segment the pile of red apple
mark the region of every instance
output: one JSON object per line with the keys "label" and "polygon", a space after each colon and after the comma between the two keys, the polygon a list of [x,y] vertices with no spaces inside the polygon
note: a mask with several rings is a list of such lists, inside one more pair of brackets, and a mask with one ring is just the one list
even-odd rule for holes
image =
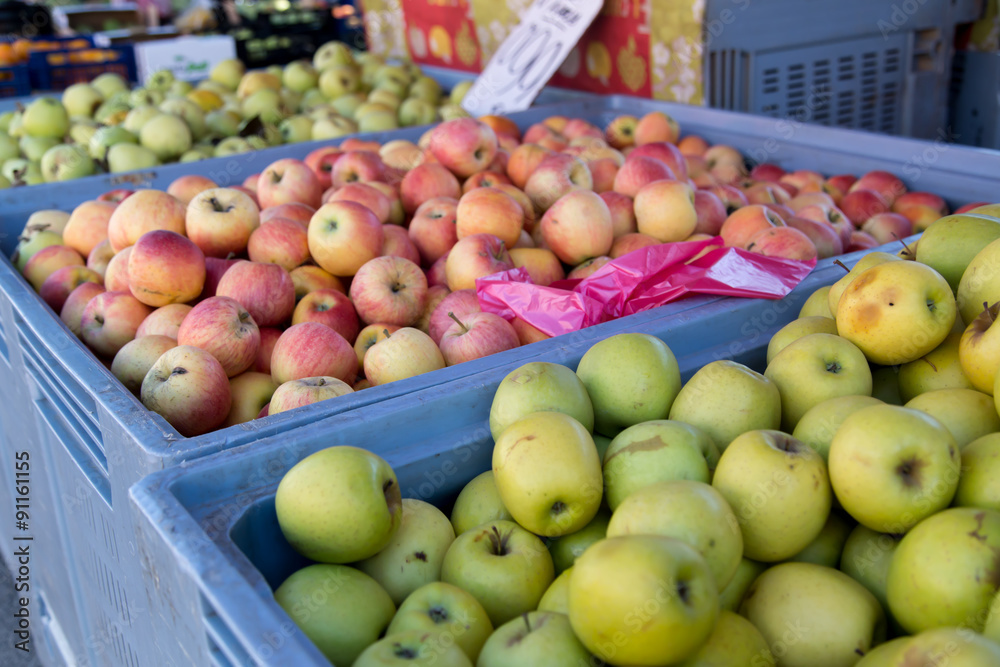
{"label": "pile of red apple", "polygon": [[81,204],[68,215],[46,210],[28,224],[13,261],[53,310],[142,402],[188,436],[499,352],[547,337],[526,323],[479,311],[475,279],[523,266],[537,285],[587,276],[610,260],[649,245],[721,236],[727,244],[767,255],[809,260],[873,246],[910,235],[947,213],[945,202],[934,194],[906,191],[900,179],[884,172],[826,178],[812,171],[785,172],[773,165],[760,165],[747,174],[739,151],[686,135],[670,117],[657,111],[639,119],[621,115],[603,130],[584,120],[552,117],[521,132],[511,120],[498,116],[450,120],[428,131],[417,144],[399,139],[381,145],[356,139],[315,150],[303,160],[281,159],[236,187],[221,187],[201,175],[180,177],[166,190],[115,191]]}

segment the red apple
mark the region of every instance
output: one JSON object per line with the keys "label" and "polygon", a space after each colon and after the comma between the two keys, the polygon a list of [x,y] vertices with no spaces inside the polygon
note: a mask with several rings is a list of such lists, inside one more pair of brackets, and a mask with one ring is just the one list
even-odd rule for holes
{"label": "red apple", "polygon": [[190,174],[179,177],[170,183],[166,192],[181,201],[185,206],[189,204],[192,199],[201,192],[210,189],[219,187],[214,181],[204,176]]}
{"label": "red apple", "polygon": [[296,202],[292,203],[288,203],[261,210],[259,216],[260,225],[274,218],[283,218],[293,220],[307,227],[310,220],[315,213],[315,209],[305,204]]}
{"label": "red apple", "polygon": [[248,261],[239,261],[227,270],[221,279],[216,290],[217,296],[227,296],[236,300],[246,308],[258,326],[277,326],[289,320],[295,307],[295,292],[293,283],[287,271],[278,265]]}
{"label": "red apple", "polygon": [[386,179],[386,167],[377,153],[365,150],[349,150],[341,155],[334,164],[331,171],[331,186],[338,188],[350,183],[357,182],[382,181]]}
{"label": "red apple", "polygon": [[563,154],[556,154],[545,158],[530,176],[524,188],[525,193],[531,200],[536,211],[545,211],[564,195],[574,190],[582,190],[593,191],[593,181],[588,166],[578,158]]}
{"label": "red apple", "polygon": [[139,190],[117,205],[108,222],[108,235],[112,248],[117,252],[133,244],[146,232],[160,229],[185,234],[185,224],[186,206],[176,198],[164,192],[155,190]]}
{"label": "red apple", "polygon": [[258,416],[260,418],[275,414],[353,393],[352,386],[337,378],[320,376],[303,378],[280,384],[272,396],[268,405],[264,406]]}
{"label": "red apple", "polygon": [[481,312],[462,317],[454,316],[454,322],[444,334],[439,345],[446,364],[450,366],[476,359],[518,347],[520,343],[517,333],[511,324],[501,317],[492,313]]}
{"label": "red apple", "polygon": [[989,202],[973,202],[960,207],[953,213],[956,214],[965,213],[973,210],[982,206],[989,205]]}
{"label": "red apple", "polygon": [[890,204],[875,190],[859,189],[852,186],[851,190],[841,201],[840,208],[843,212],[854,225],[859,227],[870,218],[881,213],[890,212]]}
{"label": "red apple", "polygon": [[915,231],[923,231],[931,224],[942,217],[948,215],[948,207],[945,201],[939,196],[926,192],[908,192],[899,196],[892,204],[892,211],[902,215],[912,222]]}
{"label": "red apple", "polygon": [[158,308],[145,318],[136,331],[136,338],[152,335],[159,335],[177,339],[180,327],[184,319],[193,307],[188,304],[180,304],[174,303]]}
{"label": "red apple", "polygon": [[81,338],[97,355],[111,359],[127,343],[135,338],[136,331],[144,319],[153,311],[128,292],[104,292],[93,297],[84,308],[81,318]]}
{"label": "red apple", "polygon": [[813,243],[817,251],[817,256],[821,259],[842,254],[844,247],[840,233],[829,224],[793,216],[786,220],[787,226],[798,230],[806,235]]}
{"label": "red apple", "polygon": [[731,214],[740,208],[749,205],[746,195],[740,190],[734,186],[730,185],[717,185],[702,189],[716,195],[722,202],[726,208],[727,214]]}
{"label": "red apple", "polygon": [[23,270],[24,277],[32,286],[36,292],[40,290],[46,279],[61,268],[74,266],[85,267],[85,262],[83,258],[76,250],[64,245],[51,245],[43,248],[30,257]]}
{"label": "red apple", "polygon": [[285,203],[299,202],[315,208],[320,207],[323,188],[314,172],[304,162],[286,157],[273,163],[262,172],[257,183],[257,197],[262,209]]}
{"label": "red apple", "polygon": [[247,194],[232,188],[217,188],[203,191],[193,198],[188,205],[186,215],[186,229],[188,237],[199,247],[206,256],[223,258],[244,253],[251,235],[260,223],[260,215],[256,203]]}
{"label": "red apple", "polygon": [[261,174],[259,173],[253,173],[246,177],[240,186],[233,186],[236,187],[240,187],[245,189],[256,195],[259,179]]}
{"label": "red apple", "polygon": [[382,192],[368,184],[362,183],[351,183],[338,188],[327,201],[351,201],[365,206],[374,213],[381,223],[389,222],[391,211],[391,203],[389,198]]}
{"label": "red apple", "polygon": [[104,287],[96,283],[86,282],[80,285],[69,294],[60,312],[60,318],[74,335],[82,339],[82,333],[81,326],[83,313],[88,303],[95,297],[105,291]]}
{"label": "red apple", "polygon": [[499,184],[511,184],[510,179],[503,173],[499,173],[495,171],[483,171],[474,174],[467,179],[462,185],[462,190],[463,194],[469,192],[470,190],[482,187],[493,187]]}
{"label": "red apple", "polygon": [[608,207],[611,217],[614,238],[637,231],[632,198],[617,192],[609,191],[599,195]]}
{"label": "red apple", "polygon": [[303,322],[290,327],[281,334],[274,347],[271,359],[271,375],[278,384],[307,377],[326,376],[334,377],[346,383],[353,383],[358,373],[358,361],[353,347],[338,333],[330,327],[314,322]]}
{"label": "red apple", "polygon": [[230,410],[232,399],[230,384],[222,365],[209,352],[193,346],[177,346],[164,353],[153,366],[142,382],[140,394],[143,405],[148,409],[159,414],[184,437],[192,437],[209,432],[222,425]]}
{"label": "red apple", "polygon": [[315,214],[310,222],[308,232],[308,242],[310,253],[318,265],[333,275],[346,277],[354,275],[362,265],[381,254],[384,241],[383,225],[369,209],[355,202],[339,201],[323,205]]}
{"label": "red apple", "polygon": [[271,371],[271,360],[273,349],[278,339],[283,332],[281,329],[273,327],[259,327],[260,341],[258,352],[251,370],[270,375]]}
{"label": "red apple", "polygon": [[678,180],[688,179],[687,165],[684,156],[678,147],[672,144],[664,142],[655,142],[638,146],[629,152],[628,159],[634,159],[640,157],[647,157],[656,159],[665,164]]}
{"label": "red apple", "polygon": [[695,232],[698,222],[695,204],[695,192],[688,183],[672,180],[653,181],[643,186],[635,196],[634,208],[639,232],[654,237],[662,243],[682,241]]}
{"label": "red apple", "polygon": [[132,250],[132,246],[130,246],[115,254],[108,263],[104,277],[104,286],[109,291],[118,291],[129,292],[129,285],[128,266],[129,260]]}
{"label": "red apple", "polygon": [[601,256],[590,259],[573,268],[567,276],[567,279],[582,279],[588,277],[597,271],[613,259],[608,256]]}
{"label": "red apple", "polygon": [[97,197],[98,201],[115,203],[115,204],[119,203],[135,192],[134,190],[122,188],[118,188],[105,192]]}
{"label": "red apple", "polygon": [[108,226],[110,218],[117,205],[111,202],[93,201],[86,201],[74,208],[62,232],[63,243],[86,257],[101,243],[108,240]]}
{"label": "red apple", "polygon": [[815,171],[807,170],[798,170],[786,174],[779,179],[779,184],[787,184],[793,186],[798,193],[821,192],[825,183],[823,175]]}
{"label": "red apple", "polygon": [[850,253],[864,250],[868,250],[876,247],[880,244],[876,239],[869,234],[859,230],[855,230],[851,232],[851,242],[845,250],[846,253]]}
{"label": "red apple", "polygon": [[857,179],[853,174],[841,174],[827,178],[823,187],[823,191],[831,196],[835,204],[839,206],[844,197],[848,192],[850,188]]}
{"label": "red apple", "polygon": [[307,230],[304,226],[295,221],[281,218],[273,218],[254,230],[250,237],[247,250],[250,261],[277,264],[289,272],[310,260]]}
{"label": "red apple", "polygon": [[887,205],[891,206],[897,198],[907,192],[907,188],[899,178],[889,172],[874,170],[863,175],[849,187],[849,192],[854,192],[860,190],[873,190],[880,195]]}
{"label": "red apple", "polygon": [[341,148],[333,146],[323,146],[312,151],[305,157],[303,161],[316,175],[322,189],[328,189],[331,185],[331,174],[333,165],[336,161],[343,153]]}
{"label": "red apple", "polygon": [[205,257],[205,267],[206,275],[203,290],[199,298],[208,298],[216,295],[216,292],[219,282],[224,274],[235,264],[241,260],[231,259],[223,259],[212,257]]}
{"label": "red apple", "polygon": [[551,337],[525,321],[519,318],[515,317],[511,323],[518,335],[520,343],[522,346],[548,339]]}
{"label": "red apple", "polygon": [[750,172],[749,177],[755,181],[778,182],[782,176],[786,173],[784,169],[777,165],[767,163],[763,163],[755,166]]}
{"label": "red apple", "polygon": [[447,257],[450,252],[450,250],[437,260],[427,269],[426,274],[429,287],[440,285],[447,287],[446,265]]}
{"label": "red apple", "polygon": [[132,248],[128,263],[129,289],[134,296],[145,304],[155,308],[173,303],[183,303],[193,300],[202,293],[206,275],[205,257],[200,248],[191,240],[172,231],[153,230],[140,237]]}
{"label": "red apple", "polygon": [[493,160],[498,149],[497,137],[491,126],[471,118],[459,118],[443,122],[434,129],[430,137],[429,151],[438,161],[457,176],[464,179],[479,171],[483,171]]}
{"label": "red apple", "polygon": [[364,323],[383,322],[406,327],[415,323],[421,316],[426,302],[428,286],[425,275],[416,264],[403,258],[392,256],[384,256],[373,259],[360,268],[352,281],[349,293],[360,318]]}
{"label": "red apple", "polygon": [[830,195],[824,192],[809,192],[797,196],[785,203],[793,212],[797,212],[806,207],[812,205],[824,205],[834,209],[838,206]]}
{"label": "red apple", "polygon": [[352,344],[357,336],[360,326],[358,316],[354,305],[349,297],[340,291],[329,289],[324,289],[307,293],[297,304],[293,313],[292,320],[292,325],[304,322],[316,322],[332,328]]}
{"label": "red apple", "polygon": [[115,253],[110,244],[110,241],[105,240],[95,246],[87,257],[86,267],[93,270],[103,277],[105,276],[108,265]]}
{"label": "red apple", "polygon": [[449,252],[445,267],[447,286],[453,291],[474,288],[476,279],[514,268],[508,252],[502,240],[495,236],[487,234],[479,234],[460,239]]}
{"label": "red apple", "polygon": [[714,236],[719,234],[727,216],[726,208],[721,199],[711,192],[704,190],[695,190],[694,195],[694,203],[697,219],[694,233],[701,233]]}
{"label": "red apple", "polygon": [[177,341],[179,345],[191,345],[208,351],[219,361],[228,377],[235,377],[250,368],[256,360],[260,343],[260,333],[257,325],[247,310],[234,299],[223,296],[216,296],[202,301],[189,312],[182,322],[178,332]]}
{"label": "red apple", "polygon": [[525,268],[534,284],[545,286],[565,278],[565,272],[559,259],[550,249],[536,248],[516,248],[509,251],[513,263],[516,268]]}
{"label": "red apple", "polygon": [[784,221],[775,213],[760,205],[750,205],[737,210],[728,217],[720,230],[720,234],[726,246],[741,248],[745,248],[753,236],[765,229],[784,225]]}
{"label": "red apple", "polygon": [[640,156],[634,157],[630,154],[625,163],[619,171],[615,179],[614,190],[620,193],[634,198],[642,187],[652,182],[662,180],[675,180],[675,175],[669,167],[662,161],[649,157]]}
{"label": "red apple", "polygon": [[530,143],[523,143],[511,152],[506,171],[507,176],[515,186],[523,190],[529,178],[544,159],[553,154],[549,149]]}
{"label": "red apple", "polygon": [[748,251],[767,256],[806,261],[817,259],[817,249],[808,236],[796,229],[787,227],[774,227],[760,231],[751,238],[746,247]]}
{"label": "red apple", "polygon": [[644,247],[652,246],[661,244],[659,240],[646,234],[638,233],[630,233],[615,239],[611,249],[608,254],[612,259],[616,259],[629,253]]}
{"label": "red apple", "polygon": [[914,224],[906,217],[897,213],[882,213],[869,218],[862,227],[862,231],[873,237],[881,245],[904,239],[914,233]]}
{"label": "red apple", "polygon": [[680,136],[680,127],[676,120],[664,112],[654,111],[642,116],[637,123],[635,131],[635,143],[639,146],[649,143],[660,142],[678,143]]}
{"label": "red apple", "polygon": [[427,265],[431,265],[446,253],[458,241],[456,224],[458,200],[446,197],[437,197],[426,201],[417,209],[410,223],[408,231],[409,237],[418,250],[422,259]]}
{"label": "red apple", "polygon": [[522,207],[516,200],[499,189],[487,187],[480,187],[465,193],[459,201],[455,211],[456,221],[455,228],[458,240],[477,234],[492,234],[500,238],[509,249],[517,242],[524,225],[524,213]]}
{"label": "red apple", "polygon": [[384,226],[384,239],[382,251],[382,256],[393,256],[406,259],[419,266],[421,262],[421,258],[418,250],[411,240],[405,228],[389,224]]}
{"label": "red apple", "polygon": [[445,296],[430,315],[428,327],[428,333],[433,341],[439,344],[444,334],[454,322],[448,313],[453,313],[461,318],[471,314],[481,312],[480,305],[474,289],[465,289],[453,292]]}
{"label": "red apple", "polygon": [[68,297],[76,288],[85,283],[95,283],[103,286],[102,277],[94,271],[82,266],[67,266],[57,270],[48,276],[42,284],[39,293],[41,299],[57,313],[61,311]]}
{"label": "red apple", "polygon": [[404,210],[408,213],[414,213],[422,203],[435,198],[450,198],[458,200],[462,195],[461,186],[457,178],[441,164],[433,163],[425,163],[408,172],[404,177],[400,185],[400,194]]}

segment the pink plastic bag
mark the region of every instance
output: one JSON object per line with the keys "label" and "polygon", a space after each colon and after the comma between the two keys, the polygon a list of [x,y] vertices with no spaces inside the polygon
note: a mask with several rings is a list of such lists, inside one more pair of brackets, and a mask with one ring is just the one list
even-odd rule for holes
{"label": "pink plastic bag", "polygon": [[705,241],[670,243],[642,248],[610,262],[584,280],[564,280],[546,287],[532,284],[525,268],[515,269],[477,280],[477,295],[483,311],[495,313],[509,320],[518,317],[548,335],[555,336],[660,306],[693,294],[710,294],[741,297],[777,299],[785,297],[812,269],[817,263],[769,257],[723,246],[720,238]]}

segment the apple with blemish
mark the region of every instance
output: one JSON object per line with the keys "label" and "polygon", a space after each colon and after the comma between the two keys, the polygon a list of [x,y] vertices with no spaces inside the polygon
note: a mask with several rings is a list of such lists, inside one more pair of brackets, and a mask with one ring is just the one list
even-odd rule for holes
{"label": "apple with blemish", "polygon": [[246,261],[239,261],[228,269],[220,280],[216,292],[216,296],[227,296],[233,298],[245,307],[258,326],[275,326],[283,324],[290,319],[295,306],[295,295],[294,286],[287,271],[278,265]]}
{"label": "apple with blemish", "polygon": [[780,216],[761,205],[749,205],[739,209],[728,216],[719,232],[725,244],[730,247],[745,248],[753,236],[763,230],[784,225],[784,222]]}
{"label": "apple with blemish", "polygon": [[171,231],[153,230],[140,237],[132,247],[128,262],[128,282],[131,293],[142,302],[155,308],[173,303],[183,303],[193,300],[202,293],[206,277],[205,257],[200,248],[188,238]]}
{"label": "apple with blemish", "polygon": [[216,429],[223,423],[230,411],[232,396],[228,377],[218,360],[209,352],[193,346],[177,346],[168,350],[156,361],[143,380],[140,391],[141,402],[148,409],[159,414],[184,437],[193,437]]}

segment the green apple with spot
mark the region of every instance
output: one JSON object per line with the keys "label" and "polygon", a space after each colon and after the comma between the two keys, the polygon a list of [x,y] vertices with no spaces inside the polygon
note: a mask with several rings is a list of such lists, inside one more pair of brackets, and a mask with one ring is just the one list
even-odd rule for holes
{"label": "green apple with spot", "polygon": [[66,144],[53,147],[43,155],[40,166],[42,171],[43,177],[46,182],[58,182],[76,179],[95,174],[96,166],[86,150],[81,146]]}
{"label": "green apple with spot", "polygon": [[61,100],[64,107],[70,116],[91,117],[104,100],[104,96],[95,88],[91,85],[86,83],[76,83],[66,88],[63,92]]}
{"label": "green apple with spot", "polygon": [[1000,645],[983,637],[963,626],[955,628],[938,628],[926,631],[907,639],[901,646],[892,667],[907,667],[911,665],[948,665],[948,667],[987,667],[1000,664]]}
{"label": "green apple with spot", "polygon": [[63,241],[61,235],[51,231],[43,230],[20,239],[11,257],[11,261],[20,273],[23,273],[28,261],[39,251],[48,246],[62,245]]}
{"label": "green apple with spot", "polygon": [[783,349],[792,342],[806,335],[817,333],[837,334],[836,323],[830,318],[822,316],[809,316],[796,319],[783,327],[771,337],[767,350],[767,364]]}
{"label": "green apple with spot", "polygon": [[164,101],[165,97],[163,91],[149,89],[144,87],[132,89],[128,99],[130,106],[134,107],[143,106],[157,106]]}
{"label": "green apple with spot", "polygon": [[557,537],[549,542],[548,547],[552,557],[556,575],[558,575],[571,568],[576,559],[592,544],[606,537],[608,524],[612,516],[608,510],[601,509],[586,526],[572,533]]}
{"label": "green apple with spot", "polygon": [[739,615],[727,610],[722,610],[714,630],[706,642],[691,658],[676,665],[676,667],[721,667],[725,666],[774,667],[776,663],[774,656],[764,637],[751,622]]}
{"label": "green apple with spot", "polygon": [[826,523],[818,536],[806,547],[788,560],[794,562],[806,562],[833,568],[838,566],[844,546],[852,530],[857,524],[852,520],[836,511],[831,511]]}
{"label": "green apple with spot", "polygon": [[777,386],[781,399],[782,418],[781,425],[786,432],[792,432],[803,415],[814,406],[830,398],[851,395],[871,395],[872,377],[868,362],[861,350],[845,338],[829,334],[818,333],[805,336],[788,345],[767,366],[764,375]]}
{"label": "green apple with spot", "polygon": [[[777,386],[770,379],[742,364],[729,360],[717,360],[705,365],[695,373],[681,389],[671,406],[669,419],[689,423],[707,434],[720,452],[724,450],[734,438],[748,431],[763,429],[778,429],[781,424],[781,398]],[[710,461],[710,470],[715,468],[716,455],[715,461]]]}
{"label": "green apple with spot", "polygon": [[550,611],[532,611],[512,620],[497,628],[484,645],[477,662],[477,667],[509,667],[513,665],[520,667],[577,667],[591,664],[592,656],[575,635],[568,616],[564,614]]}
{"label": "green apple with spot", "polygon": [[328,100],[333,100],[342,96],[358,92],[361,85],[361,77],[360,72],[356,66],[348,64],[341,64],[332,66],[321,71],[318,80],[318,87]]}
{"label": "green apple with spot", "polygon": [[514,522],[501,520],[487,523],[459,535],[448,549],[442,567],[441,580],[463,589],[473,595],[486,610],[493,626],[497,627],[522,614],[533,610],[554,578],[554,571],[551,556],[540,539]]}
{"label": "green apple with spot", "polygon": [[797,424],[791,435],[819,453],[823,457],[824,461],[828,460],[830,444],[839,427],[848,416],[863,408],[882,404],[881,400],[869,396],[857,395],[851,395],[831,398],[819,403],[804,414]]}
{"label": "green apple with spot", "polygon": [[543,595],[538,604],[538,611],[551,611],[568,615],[569,611],[568,600],[569,583],[571,578],[573,568],[570,567],[558,575]]}
{"label": "green apple with spot", "polygon": [[283,70],[282,77],[283,86],[289,89],[300,93],[304,93],[316,87],[319,76],[315,68],[309,60],[296,60],[286,65]]}
{"label": "green apple with spot", "polygon": [[1000,315],[1000,301],[989,304],[984,301],[982,310],[964,331],[960,339],[958,351],[960,365],[963,373],[977,390],[992,395],[994,382],[1000,367],[1000,326],[993,326]]}
{"label": "green apple with spot", "polygon": [[954,388],[975,388],[962,369],[959,352],[964,329],[960,320],[956,318],[957,330],[953,329],[941,344],[920,358],[900,366],[897,378],[897,382],[901,399],[904,403],[925,392],[939,389]]}
{"label": "green apple with spot", "polygon": [[697,428],[679,421],[657,420],[635,425],[623,431],[613,440],[606,453],[603,468],[604,492],[608,507],[614,512],[630,496],[645,487],[660,482],[679,480],[689,480],[708,483],[710,479],[710,470],[704,452],[708,445],[708,436]]}
{"label": "green apple with spot", "polygon": [[906,631],[913,634],[937,627],[962,626],[977,632],[982,632],[998,586],[995,570],[1000,544],[1000,512],[978,508],[959,507],[946,509],[917,524],[904,536],[893,555],[888,574],[887,597],[891,613]]}
{"label": "green apple with spot", "polygon": [[287,540],[297,551],[316,561],[332,563],[352,563],[371,557],[389,545],[400,524],[402,508],[399,486],[395,474],[387,462],[376,454],[352,446],[334,446],[312,454],[298,463],[285,474],[278,486],[275,503],[279,525]]}
{"label": "green apple with spot", "polygon": [[493,631],[493,626],[486,611],[473,595],[462,589],[444,582],[432,582],[413,591],[399,607],[386,632],[387,636],[405,631],[417,631],[448,636],[466,655],[473,662],[477,659],[483,645]]}
{"label": "green apple with spot", "polygon": [[749,431],[734,440],[721,457],[711,484],[726,500],[737,518],[743,537],[743,556],[765,562],[776,562],[790,558],[810,544],[820,533],[827,520],[831,508],[832,494],[826,467],[820,455],[799,441],[781,431]]}
{"label": "green apple with spot", "polygon": [[248,140],[242,137],[232,136],[224,139],[217,144],[215,150],[214,157],[226,157],[251,152],[253,149]]}
{"label": "green apple with spot", "polygon": [[113,146],[121,143],[138,144],[137,137],[121,126],[106,126],[98,129],[91,138],[88,144],[88,151],[91,157],[96,160],[103,160],[107,158],[108,151]]}
{"label": "green apple with spot", "polygon": [[21,183],[29,185],[34,185],[45,182],[41,170],[40,165],[37,161],[33,161],[21,158],[14,158],[16,159],[7,160],[0,169],[0,173],[13,184]]}
{"label": "green apple with spot", "polygon": [[286,143],[295,143],[312,140],[313,121],[308,116],[302,115],[295,115],[281,121],[278,127],[282,140]]}
{"label": "green apple with spot", "polygon": [[963,322],[970,325],[982,311],[984,303],[992,304],[1000,301],[1000,238],[987,244],[971,259],[961,277],[956,295],[959,313]]}
{"label": "green apple with spot", "polygon": [[404,98],[401,98],[392,91],[384,88],[376,88],[367,95],[367,102],[378,103],[386,106],[393,110],[398,111]]}
{"label": "green apple with spot", "polygon": [[836,321],[840,301],[844,292],[853,280],[866,270],[882,263],[897,261],[903,261],[899,258],[886,252],[877,251],[867,253],[857,261],[855,265],[848,270],[847,274],[843,276],[832,285],[827,293],[829,310]]}
{"label": "green apple with spot", "polygon": [[972,259],[991,242],[1000,239],[1000,221],[993,218],[974,214],[970,212],[941,218],[934,222],[922,233],[916,254],[916,260],[937,270],[946,280],[954,292],[957,292],[962,276]]}
{"label": "green apple with spot", "polygon": [[972,389],[942,389],[924,393],[910,400],[905,407],[921,411],[933,417],[951,433],[960,449],[982,436],[1000,431],[1000,420],[994,402],[994,397]]}
{"label": "green apple with spot", "polygon": [[321,118],[313,123],[311,130],[311,139],[315,141],[333,139],[349,135],[357,132],[358,128],[357,124],[348,118],[337,115],[329,115]]}
{"label": "green apple with spot", "polygon": [[485,523],[498,520],[509,520],[513,518],[504,506],[497,489],[493,471],[490,470],[480,474],[463,487],[453,506],[451,520],[456,536]]}
{"label": "green apple with spot", "polygon": [[20,152],[19,143],[6,134],[0,132],[0,163],[1,163],[9,159],[20,157]]}
{"label": "green apple with spot", "polygon": [[595,344],[584,354],[578,365],[577,372],[593,403],[595,419],[594,429],[605,436],[614,437],[624,429],[644,421],[668,419],[671,406],[681,388],[680,373],[676,358],[665,342],[648,334],[627,333],[613,336]]}
{"label": "green apple with spot", "polygon": [[548,362],[532,362],[523,365],[510,373],[502,380],[495,393],[491,406],[489,419],[491,435],[495,441],[509,425],[525,416],[537,411],[556,411],[565,413],[580,422],[586,430],[592,431],[594,426],[594,412],[590,397],[584,384],[576,373],[564,366]]}
{"label": "green apple with spot", "polygon": [[354,57],[351,50],[346,44],[336,41],[330,41],[320,46],[313,55],[313,66],[318,71],[322,71],[329,67],[354,63]]}
{"label": "green apple with spot", "polygon": [[702,482],[681,480],[655,483],[632,493],[615,510],[607,529],[607,537],[651,534],[676,538],[692,546],[705,560],[712,572],[719,590],[724,589],[733,578],[743,555],[743,540],[737,517],[723,496],[710,485]]}
{"label": "green apple with spot", "polygon": [[960,458],[959,449],[952,434],[937,420],[915,409],[888,405],[880,405],[861,409],[845,418],[832,441],[829,452],[830,480],[839,503],[858,522],[876,531],[887,533],[903,533],[927,517],[947,507],[953,498],[959,477]]}
{"label": "green apple with spot", "polygon": [[269,88],[263,88],[254,92],[245,98],[241,105],[241,113],[245,119],[259,117],[264,123],[277,123],[290,114],[282,102],[280,92]]}
{"label": "green apple with spot", "polygon": [[429,633],[417,630],[410,630],[386,636],[366,648],[352,664],[352,667],[404,667],[408,665],[426,665],[431,664],[437,667],[473,667],[473,663],[460,648],[442,635],[437,633]]}
{"label": "green apple with spot", "polygon": [[166,92],[175,83],[176,79],[172,71],[163,69],[153,72],[146,81],[145,85],[148,89]]}
{"label": "green apple with spot", "polygon": [[366,97],[360,93],[353,93],[344,95],[328,102],[329,107],[338,114],[350,119],[354,119],[356,110],[366,102]]}
{"label": "green apple with spot", "polygon": [[749,588],[759,575],[767,569],[770,565],[742,557],[732,578],[727,586],[720,590],[720,601],[721,609],[734,613],[738,611]]}
{"label": "green apple with spot", "polygon": [[438,580],[445,553],[456,537],[450,520],[436,507],[420,499],[402,499],[402,513],[399,526],[388,545],[376,554],[354,565],[378,581],[398,606],[409,594],[424,585]]}
{"label": "green apple with spot", "polygon": [[377,641],[391,621],[396,610],[388,594],[369,576],[349,566],[332,564],[314,564],[294,572],[274,592],[275,601],[285,610],[296,624],[330,662],[337,665],[351,665],[366,648]]}
{"label": "green apple with spot", "polygon": [[954,501],[954,506],[976,507],[1000,511],[1000,433],[992,433],[980,437],[966,445],[961,452],[961,473]]}
{"label": "green apple with spot", "polygon": [[561,412],[548,411],[529,414],[507,427],[496,441],[492,457],[492,468],[497,489],[504,505],[518,524],[539,536],[556,537],[576,532],[586,526],[596,514],[601,504],[603,489],[601,462],[589,431],[575,419]]}
{"label": "green apple with spot", "polygon": [[238,113],[227,110],[219,109],[208,113],[205,117],[206,126],[209,132],[220,137],[235,137],[239,132],[242,119]]}
{"label": "green apple with spot", "polygon": [[877,600],[865,587],[838,570],[810,563],[791,562],[777,565],[762,573],[748,591],[739,613],[758,629],[784,665],[852,665],[862,655],[885,640],[887,625],[885,615]]}

